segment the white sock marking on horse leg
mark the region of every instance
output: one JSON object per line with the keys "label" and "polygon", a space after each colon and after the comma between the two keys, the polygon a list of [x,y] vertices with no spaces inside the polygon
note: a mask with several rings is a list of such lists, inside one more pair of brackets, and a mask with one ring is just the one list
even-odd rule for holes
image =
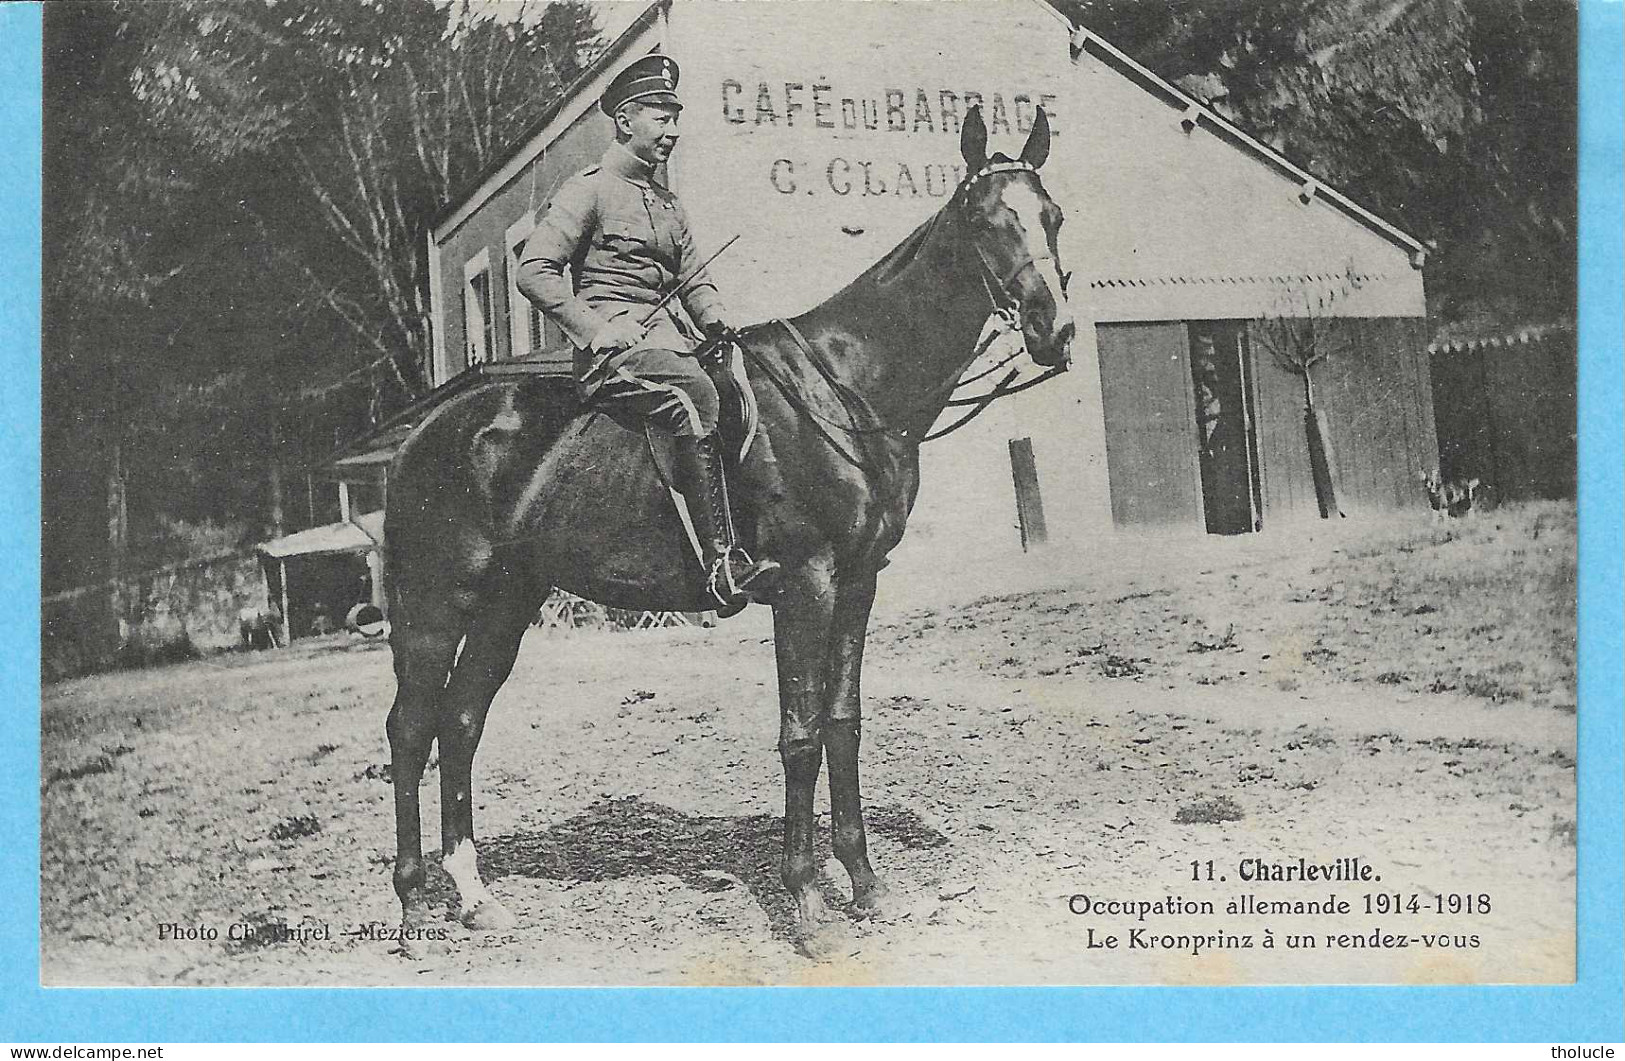
{"label": "white sock marking on horse leg", "polygon": [[493,898],[480,878],[477,867],[477,855],[474,843],[470,838],[460,841],[453,853],[442,858],[442,866],[456,884],[462,910],[471,911]]}

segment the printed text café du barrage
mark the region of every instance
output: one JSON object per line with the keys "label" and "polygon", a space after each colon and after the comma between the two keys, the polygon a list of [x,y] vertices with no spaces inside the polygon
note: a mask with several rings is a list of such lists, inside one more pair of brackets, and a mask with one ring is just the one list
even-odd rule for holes
{"label": "printed text caf\u00e9 du barrage", "polygon": [[[843,135],[934,134],[958,138],[963,114],[980,105],[990,136],[1027,134],[1041,105],[1049,118],[1052,137],[1061,135],[1054,93],[986,93],[973,89],[885,88],[879,95],[843,96],[830,81],[757,81],[753,87],[732,78],[721,81],[722,117],[729,125]],[[778,158],[772,164],[767,178],[779,194],[833,194],[839,196],[943,197],[952,191],[964,174],[954,139],[940,162],[831,156],[818,159]]]}

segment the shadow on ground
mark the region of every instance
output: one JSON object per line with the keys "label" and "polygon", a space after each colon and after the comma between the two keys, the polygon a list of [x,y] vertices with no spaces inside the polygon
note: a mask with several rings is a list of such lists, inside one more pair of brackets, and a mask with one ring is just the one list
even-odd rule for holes
{"label": "shadow on ground", "polygon": [[[641,876],[672,875],[699,891],[719,891],[742,884],[763,909],[776,937],[790,939],[795,909],[779,877],[783,817],[764,814],[718,817],[689,815],[662,804],[634,797],[597,802],[580,814],[541,832],[513,832],[479,840],[481,871],[487,882],[509,876],[582,883]],[[909,851],[945,847],[947,839],[906,808],[883,805],[866,808],[865,817],[869,832]],[[820,820],[817,858],[821,865],[831,857],[828,820]],[[838,905],[846,903],[844,874],[838,891],[828,879],[821,880],[826,900]]]}

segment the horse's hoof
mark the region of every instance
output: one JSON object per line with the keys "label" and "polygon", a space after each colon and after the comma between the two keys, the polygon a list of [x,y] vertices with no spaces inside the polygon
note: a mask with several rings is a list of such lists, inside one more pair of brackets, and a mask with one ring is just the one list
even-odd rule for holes
{"label": "horse's hoof", "polygon": [[401,940],[388,952],[405,960],[418,962],[431,961],[443,958],[450,953],[452,946],[449,934],[444,927],[424,929],[420,927],[417,931],[408,930],[403,926]]}
{"label": "horse's hoof", "polygon": [[429,903],[420,895],[415,898],[403,901],[401,905],[401,928],[404,937],[434,924],[436,920],[435,914]]}
{"label": "horse's hoof", "polygon": [[444,954],[449,948],[448,933],[443,921],[435,917],[427,903],[419,901],[403,905],[399,940],[388,952],[404,959],[418,961]]}
{"label": "horse's hoof", "polygon": [[890,906],[889,900],[890,896],[889,890],[882,882],[876,881],[866,889],[856,889],[850,911],[856,919],[865,920],[884,916],[889,912]]}
{"label": "horse's hoof", "polygon": [[811,931],[820,925],[833,921],[828,907],[817,890],[809,888],[796,897],[798,930]]}
{"label": "horse's hoof", "polygon": [[822,922],[814,925],[800,926],[797,933],[797,945],[802,954],[813,961],[823,963],[834,961],[853,950],[852,939],[847,930],[832,922]]}
{"label": "horse's hoof", "polygon": [[469,929],[476,932],[493,932],[509,930],[516,926],[517,922],[513,915],[494,899],[485,899],[472,909],[464,912],[461,918],[462,923]]}

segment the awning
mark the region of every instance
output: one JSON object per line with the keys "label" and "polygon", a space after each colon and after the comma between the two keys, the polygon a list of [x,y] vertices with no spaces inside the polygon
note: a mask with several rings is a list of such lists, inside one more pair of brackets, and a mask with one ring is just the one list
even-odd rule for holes
{"label": "awning", "polygon": [[338,479],[367,481],[374,480],[385,473],[401,443],[410,432],[411,424],[402,424],[372,433],[352,445],[344,454],[331,461],[330,466]]}
{"label": "awning", "polygon": [[266,542],[257,546],[257,552],[273,558],[345,553],[364,553],[379,547],[382,541],[384,512],[380,510],[358,516],[351,522],[339,522],[312,528]]}

